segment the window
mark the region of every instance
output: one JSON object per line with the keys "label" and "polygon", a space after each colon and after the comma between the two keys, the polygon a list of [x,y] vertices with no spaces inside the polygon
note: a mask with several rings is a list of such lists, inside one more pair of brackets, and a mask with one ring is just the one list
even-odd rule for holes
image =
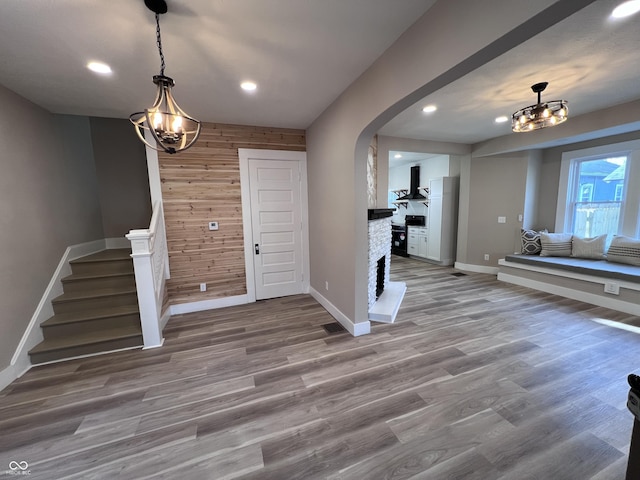
{"label": "window", "polygon": [[619,183],[621,184],[617,184],[616,187],[614,195],[614,200],[616,201],[620,201],[622,200],[623,188],[623,184]]}
{"label": "window", "polygon": [[635,237],[639,235],[640,197],[636,192],[640,192],[640,140],[563,153],[558,194],[555,232],[569,232],[581,237],[592,237],[604,234],[617,234]]}
{"label": "window", "polygon": [[599,235],[611,233],[618,233],[621,207],[623,201],[622,197],[616,200],[617,185],[623,185],[626,171],[626,156],[591,159],[585,160],[575,159],[572,166],[573,172],[572,177],[576,183],[573,187],[575,194],[571,213],[572,219],[571,232],[581,237],[593,237]]}
{"label": "window", "polygon": [[588,202],[592,201],[593,195],[593,186],[595,186],[591,183],[587,183],[580,186],[580,190],[579,201],[582,202]]}

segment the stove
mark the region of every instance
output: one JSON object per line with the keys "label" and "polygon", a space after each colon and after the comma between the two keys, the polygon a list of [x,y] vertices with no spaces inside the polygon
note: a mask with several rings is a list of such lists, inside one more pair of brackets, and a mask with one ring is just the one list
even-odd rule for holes
{"label": "stove", "polygon": [[426,217],[423,215],[405,215],[405,225],[392,223],[392,253],[401,256],[408,257],[407,248],[407,226],[424,226],[426,223]]}
{"label": "stove", "polygon": [[391,249],[393,254],[401,256],[408,257],[407,248],[407,230],[405,225],[395,224],[392,223],[392,244]]}

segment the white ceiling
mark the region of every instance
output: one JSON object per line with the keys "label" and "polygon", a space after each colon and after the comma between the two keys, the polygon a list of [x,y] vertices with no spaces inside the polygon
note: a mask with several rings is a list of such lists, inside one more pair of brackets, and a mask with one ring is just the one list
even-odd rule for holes
{"label": "white ceiling", "polygon": [[[434,0],[250,0],[167,0],[169,12],[160,17],[163,48],[167,65],[165,73],[176,81],[174,96],[181,107],[190,115],[202,121],[297,128],[305,128],[418,18],[433,4]],[[51,112],[123,118],[152,104],[155,94],[152,76],[159,73],[160,61],[156,46],[154,14],[145,7],[143,0],[3,0],[0,9],[0,83]],[[109,77],[99,77],[84,67],[91,59],[109,63],[115,73]],[[249,96],[239,88],[240,81],[255,80],[259,89]]]}
{"label": "white ceiling", "polygon": [[[544,81],[550,82],[542,96],[543,100],[565,99],[569,101],[570,123],[571,117],[640,99],[640,13],[626,19],[612,20],[609,15],[622,0],[599,0],[518,47],[422,100],[395,118],[380,130],[380,134],[410,138],[471,144],[511,133],[510,115],[522,107],[537,103],[537,95],[531,91],[531,85]],[[439,109],[431,114],[422,113],[422,107],[434,103]],[[503,115],[509,117],[509,123],[495,124],[495,118]]]}
{"label": "white ceiling", "polygon": [[[173,95],[188,114],[203,121],[280,127],[305,128],[403,32],[433,4],[436,0],[168,0],[169,13],[160,17],[167,75],[177,80]],[[542,80],[550,83],[542,99],[568,99],[572,116],[640,98],[640,40],[639,15],[613,23],[607,17],[620,0],[599,0],[572,17],[467,76],[429,96],[385,126],[380,134],[420,139],[473,143],[510,133],[509,124],[495,125],[494,118],[536,102],[529,86]],[[159,59],[155,43],[155,20],[141,0],[112,0],[104,3],[81,0],[3,0],[0,9],[0,84],[55,113],[125,118],[151,104],[156,90],[150,78],[159,72]],[[84,68],[90,59],[108,62],[115,72],[110,76],[99,76]],[[259,83],[257,93],[245,94],[238,83],[248,79]],[[420,108],[428,103],[438,104],[438,111],[428,116]]]}

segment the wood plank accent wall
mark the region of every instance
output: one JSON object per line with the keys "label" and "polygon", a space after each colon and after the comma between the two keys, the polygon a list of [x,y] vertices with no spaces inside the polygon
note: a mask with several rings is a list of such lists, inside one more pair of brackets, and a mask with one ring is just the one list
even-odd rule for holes
{"label": "wood plank accent wall", "polygon": [[[306,147],[304,130],[259,127],[209,123],[202,125],[201,135],[197,143],[187,151],[173,155],[159,152],[159,162],[171,275],[171,279],[167,282],[169,301],[171,305],[246,294],[246,279],[244,261],[240,178],[238,148],[305,151]],[[208,221],[219,221],[219,231],[208,231]],[[200,292],[200,283],[207,283],[207,292]]]}

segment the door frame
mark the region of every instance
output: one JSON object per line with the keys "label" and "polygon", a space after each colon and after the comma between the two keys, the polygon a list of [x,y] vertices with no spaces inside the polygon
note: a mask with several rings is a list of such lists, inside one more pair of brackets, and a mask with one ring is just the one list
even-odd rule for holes
{"label": "door frame", "polygon": [[300,204],[302,228],[302,251],[303,255],[302,262],[303,273],[302,288],[302,293],[309,293],[310,285],[310,279],[308,203],[307,170],[307,162],[306,151],[288,151],[238,148],[239,159],[243,230],[246,283],[248,302],[256,302],[256,296],[252,222],[249,168],[249,160],[277,160],[298,162],[300,169]]}

